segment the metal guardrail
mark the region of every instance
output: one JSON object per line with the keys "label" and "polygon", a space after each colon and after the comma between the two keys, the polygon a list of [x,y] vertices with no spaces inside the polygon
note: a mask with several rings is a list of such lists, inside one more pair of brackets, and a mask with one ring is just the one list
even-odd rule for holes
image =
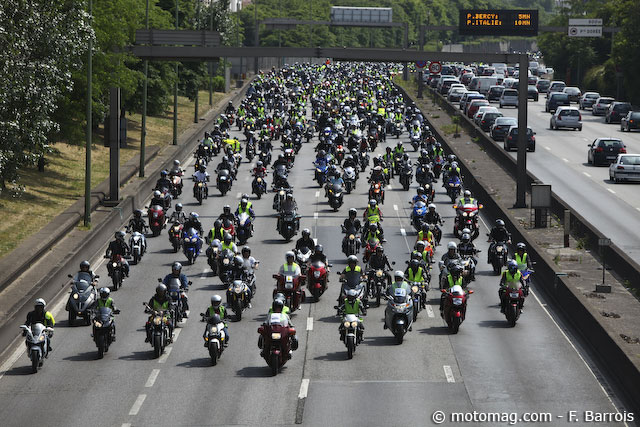
{"label": "metal guardrail", "polygon": [[176,45],[189,46],[200,46],[211,47],[220,45],[220,35],[217,31],[197,30],[169,30],[147,29],[136,30],[135,41],[135,45],[153,45],[151,46],[165,45],[178,46]]}

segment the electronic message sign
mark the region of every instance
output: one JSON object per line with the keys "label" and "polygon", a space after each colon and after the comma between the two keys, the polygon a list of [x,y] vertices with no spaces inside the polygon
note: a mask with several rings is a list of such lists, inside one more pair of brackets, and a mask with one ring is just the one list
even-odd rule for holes
{"label": "electronic message sign", "polygon": [[538,33],[538,10],[459,10],[459,35],[466,35],[527,36],[536,36]]}

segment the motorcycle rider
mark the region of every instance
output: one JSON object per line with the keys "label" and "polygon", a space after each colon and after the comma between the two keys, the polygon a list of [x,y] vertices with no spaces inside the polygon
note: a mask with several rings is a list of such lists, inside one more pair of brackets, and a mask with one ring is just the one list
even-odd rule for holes
{"label": "motorcycle rider", "polygon": [[248,214],[252,221],[250,231],[250,235],[253,236],[253,222],[255,218],[255,214],[252,208],[248,199],[243,197],[240,202],[239,206],[236,210],[234,220],[237,223],[239,223],[239,216],[244,213]]}
{"label": "motorcycle rider", "polygon": [[409,203],[413,205],[419,201],[423,201],[426,205],[428,202],[428,198],[425,192],[425,188],[421,186],[417,188],[417,193],[412,199]]}
{"label": "motorcycle rider", "polygon": [[[324,254],[324,249],[322,245],[318,244],[315,247],[314,251],[309,260],[310,263],[315,263],[313,262],[319,261],[323,263],[327,266],[328,266],[328,264],[326,254]],[[328,267],[327,267],[327,271],[328,271]]]}
{"label": "motorcycle rider", "polygon": [[[248,277],[254,276],[254,270],[259,267],[259,261],[254,258],[251,254],[251,248],[248,246],[244,246],[241,251],[241,255],[243,260],[243,267],[247,273]],[[252,287],[252,291],[255,295],[255,280],[251,280]]]}
{"label": "motorcycle rider", "polygon": [[[170,301],[167,294],[167,286],[161,283],[157,285],[155,294],[149,299],[148,305],[152,310],[159,311],[164,311],[163,321],[165,321],[169,330],[169,343],[173,342],[173,330],[172,323],[167,321],[167,318],[171,316],[169,309]],[[145,342],[150,342],[151,338],[151,322],[147,320],[145,327],[146,335]]]}
{"label": "motorcycle rider", "polygon": [[[297,204],[292,194],[291,193],[287,193],[283,202],[280,207],[280,214],[278,218],[277,229],[279,231],[281,226],[283,215],[287,213],[297,213]],[[296,229],[300,228],[299,227],[299,221],[296,220]]]}
{"label": "motorcycle rider", "polygon": [[363,214],[364,219],[365,223],[365,226],[376,223],[380,234],[380,241],[387,242],[384,238],[384,232],[382,228],[381,223],[383,220],[383,215],[379,206],[376,200],[372,199],[369,201],[369,205]]}
{"label": "motorcycle rider", "polygon": [[166,210],[165,201],[166,200],[162,197],[162,193],[159,190],[155,190],[149,206],[159,205],[160,206],[164,209]]}
{"label": "motorcycle rider", "polygon": [[427,150],[423,149],[422,149],[418,158],[417,159],[417,164],[419,165],[426,166],[430,165],[431,161],[431,159],[428,154]]}
{"label": "motorcycle rider", "polygon": [[388,286],[391,282],[391,277],[390,272],[392,267],[386,255],[382,246],[378,246],[375,251],[371,256],[368,261],[368,270],[379,270],[377,269],[384,270],[387,281]]}
{"label": "motorcycle rider", "polygon": [[[269,311],[269,315],[275,313],[279,313],[283,318],[283,324],[287,324],[291,327],[294,327],[288,314],[288,308],[284,304],[284,297],[282,294],[277,294],[272,303],[272,306]],[[290,337],[291,347],[290,354],[298,348],[298,343],[297,334]],[[264,343],[263,335],[260,335],[258,345],[261,350],[260,356],[264,358],[265,350],[263,347],[263,341]],[[280,295],[283,297],[281,298],[277,297]],[[286,308],[287,312],[284,312]]]}
{"label": "motorcycle rider", "polygon": [[207,237],[209,242],[211,242],[216,239],[217,239],[222,242],[224,239],[224,234],[225,234],[224,230],[222,226],[222,221],[218,219],[214,222],[213,228],[212,228],[209,232]]}
{"label": "motorcycle rider", "polygon": [[[444,264],[444,267],[448,270],[450,270],[452,265],[457,265],[461,258],[460,254],[457,251],[457,244],[452,241],[447,244],[447,252],[441,256],[441,260]],[[441,273],[441,282],[445,282],[446,278],[443,273],[446,270],[442,270]]]}
{"label": "motorcycle rider", "polygon": [[344,180],[337,169],[336,165],[331,165],[328,172],[327,177],[327,182],[325,185],[325,197],[329,196],[328,195],[328,191],[330,186],[335,186],[344,187]]}
{"label": "motorcycle rider", "polygon": [[173,223],[177,222],[183,224],[185,223],[187,219],[186,215],[183,210],[183,206],[182,203],[177,203],[175,207],[175,209],[170,216],[168,222]]}
{"label": "motorcycle rider", "polygon": [[461,241],[458,247],[458,253],[462,256],[470,256],[472,261],[473,265],[470,272],[470,280],[475,280],[475,267],[478,261],[475,256],[479,251],[475,246],[473,242],[469,233],[463,233],[461,237]]}
{"label": "motorcycle rider", "polygon": [[433,232],[431,230],[431,225],[427,223],[422,223],[420,231],[418,233],[416,243],[419,241],[425,241],[429,242],[430,245],[435,248],[435,244]]}
{"label": "motorcycle rider", "polygon": [[230,233],[225,233],[224,235],[222,244],[221,249],[223,251],[227,249],[231,250],[234,254],[238,254],[238,249],[234,242],[232,241],[232,237]]}
{"label": "motorcycle rider", "polygon": [[257,161],[256,166],[253,170],[253,175],[258,177],[262,177],[266,176],[267,172],[266,168],[264,166],[262,161]]}
{"label": "motorcycle rider", "polygon": [[232,101],[229,101],[227,106],[225,110],[225,114],[230,115],[228,114],[233,114],[235,113],[235,109]]}
{"label": "motorcycle rider", "polygon": [[436,142],[434,145],[433,152],[433,158],[440,156],[440,157],[444,157],[444,151],[440,142]]}
{"label": "motorcycle rider", "polygon": [[[527,287],[522,274],[518,268],[518,263],[514,260],[510,260],[507,265],[507,269],[503,271],[501,276],[499,294],[501,305],[501,313],[505,313],[506,302],[506,298],[505,296],[508,289],[518,290]],[[521,304],[524,305],[524,295]],[[523,311],[522,306],[520,311]]]}
{"label": "motorcycle rider", "polygon": [[[46,304],[45,299],[39,298],[35,300],[34,306],[34,310],[28,313],[26,318],[25,325],[32,327],[35,323],[40,323],[47,327],[53,328],[55,325],[55,320],[53,316],[50,312],[45,310]],[[54,350],[51,347],[51,335],[49,335],[48,343],[48,347],[47,351],[50,352]],[[26,336],[26,331],[23,331],[23,336]]]}
{"label": "motorcycle rider", "polygon": [[416,259],[412,259],[409,263],[407,268],[404,273],[406,278],[412,282],[428,282],[427,277],[428,273],[421,265],[420,261]]}
{"label": "motorcycle rider", "polygon": [[203,228],[201,222],[200,222],[198,213],[194,212],[191,212],[189,218],[185,221],[183,229],[186,230],[190,230],[188,229],[193,228],[198,231],[199,235],[202,236],[203,234]]}
{"label": "motorcycle rider", "polygon": [[381,241],[381,233],[378,226],[375,224],[370,224],[367,232],[364,239],[365,242],[374,241],[378,242]]}
{"label": "motorcycle rider", "polygon": [[171,190],[172,186],[173,186],[172,182],[168,179],[168,173],[165,169],[160,172],[160,179],[158,179],[154,188],[154,190],[157,190],[162,191],[163,189],[167,189]]}
{"label": "motorcycle rider", "polygon": [[[198,169],[193,176],[194,183],[196,184],[200,182],[204,183],[205,197],[208,197],[208,187],[205,183],[210,181],[210,176],[208,172],[206,172],[206,165],[200,165]],[[194,199],[196,196],[196,189],[198,187],[194,184],[193,193]]]}
{"label": "motorcycle rider", "polygon": [[[211,304],[204,313],[203,319],[206,323],[209,318],[218,315],[220,320],[225,324],[223,330],[226,338],[223,344],[227,348],[229,340],[228,325],[226,321],[224,321],[228,316],[226,308],[222,303],[222,298],[218,295],[213,295],[210,300]],[[203,339],[207,334],[206,329],[203,335]],[[207,348],[208,344],[205,340],[204,346]]]}
{"label": "motorcycle rider", "polygon": [[289,275],[290,276],[297,277],[301,275],[301,270],[299,266],[295,261],[295,255],[293,251],[287,251],[285,257],[285,263],[280,267],[279,272],[280,276],[285,276]]}
{"label": "motorcycle rider", "polygon": [[[169,282],[172,278],[178,278],[181,283],[181,288],[187,291],[189,283],[187,276],[181,272],[182,266],[180,262],[173,262],[171,269],[171,273],[165,276],[162,282],[164,285],[168,286]],[[183,300],[183,305],[185,312],[183,315],[186,318],[188,318],[187,310],[189,310],[188,300],[187,296],[183,293],[181,293],[181,297]]]}
{"label": "motorcycle rider", "polygon": [[394,294],[395,294],[395,290],[401,288],[406,290],[407,295],[411,295],[412,292],[411,287],[405,280],[405,275],[402,271],[398,270],[394,272],[394,282],[389,285],[386,290],[385,293],[387,296],[393,298]]}
{"label": "motorcycle rider", "polygon": [[219,215],[217,219],[223,222],[224,225],[224,220],[229,220],[232,224],[235,223],[236,219],[235,215],[231,212],[231,208],[230,205],[224,205],[223,208],[223,212]]}
{"label": "motorcycle rider", "polygon": [[94,272],[90,269],[90,265],[89,261],[85,260],[80,263],[80,269],[78,273],[85,273],[89,274],[92,280],[92,282],[95,282],[96,278],[96,276]]}
{"label": "motorcycle rider", "polygon": [[[111,259],[117,255],[121,255],[120,256],[121,263],[123,267],[123,271],[126,277],[130,276],[129,275],[129,265],[125,257],[126,256],[130,255],[130,249],[128,245],[124,239],[125,233],[121,231],[117,231],[114,236],[115,240],[110,242],[105,254],[105,258]],[[108,275],[111,276],[112,272],[112,267],[111,263],[107,263]]]}
{"label": "motorcycle rider", "polygon": [[502,219],[498,219],[495,221],[495,225],[492,229],[489,235],[489,240],[491,243],[488,251],[487,258],[487,262],[491,264],[491,254],[495,247],[497,242],[510,243],[511,239],[511,234],[506,230],[505,223]]}
{"label": "motorcycle rider", "polygon": [[[110,296],[110,289],[106,287],[99,288],[99,299],[98,297],[96,308],[101,308],[105,307],[111,309],[113,313],[119,313],[119,311],[114,304],[113,300]],[[112,323],[112,336],[114,343],[116,340],[116,330],[115,323]]]}
{"label": "motorcycle rider", "polygon": [[127,227],[131,232],[138,232],[144,234],[148,229],[142,216],[142,210],[136,209],[133,214],[133,216],[130,220]]}
{"label": "motorcycle rider", "polygon": [[[362,339],[362,331],[365,329],[361,315],[366,315],[366,305],[357,296],[357,291],[353,289],[346,290],[346,295],[341,304],[337,308],[339,312],[343,314],[343,316],[350,315],[358,316],[359,320],[358,324],[357,339],[359,343]],[[340,339],[344,341],[346,330],[341,322],[339,327],[340,333]]]}
{"label": "motorcycle rider", "polygon": [[411,259],[417,259],[420,263],[423,268],[423,270],[427,270],[431,268],[429,258],[429,253],[426,248],[426,244],[424,240],[420,240],[416,242],[414,251],[412,251],[411,255]]}
{"label": "motorcycle rider", "polygon": [[298,251],[302,250],[302,248],[307,248],[311,250],[315,248],[316,244],[314,240],[310,237],[310,229],[306,228],[302,230],[302,236],[296,242],[295,249]]}
{"label": "motorcycle rider", "polygon": [[[457,285],[458,286],[462,287],[463,281],[462,274],[463,270],[462,266],[456,263],[449,269],[449,273],[441,286],[442,289],[446,289],[448,290]],[[444,317],[444,303],[446,295],[442,292],[440,302],[440,311],[441,317]]]}
{"label": "motorcycle rider", "polygon": [[279,154],[277,159],[276,159],[272,165],[272,169],[276,169],[277,166],[282,165],[287,166],[287,162],[285,159],[283,154]]}
{"label": "motorcycle rider", "polygon": [[372,168],[371,176],[369,178],[368,182],[371,184],[377,183],[381,183],[383,186],[386,182],[386,178],[382,166],[378,165],[377,165]]}
{"label": "motorcycle rider", "polygon": [[518,268],[521,272],[525,270],[532,270],[532,264],[527,252],[526,251],[526,244],[522,242],[518,242],[516,246],[516,252],[514,255],[514,259],[518,266]]}
{"label": "motorcycle rider", "polygon": [[288,315],[286,316],[290,316],[290,308],[285,304],[286,300],[285,296],[281,293],[277,293],[274,297],[273,301],[279,300],[282,305],[281,307],[280,304],[274,306],[272,302],[272,307],[270,308],[268,313],[271,314],[275,312],[278,313],[282,313]]}
{"label": "motorcycle rider", "polygon": [[230,177],[231,175],[232,180],[235,180],[235,166],[230,160],[228,156],[222,156],[221,161],[217,166],[216,168],[216,172],[219,173],[223,170],[225,170],[229,171]]}

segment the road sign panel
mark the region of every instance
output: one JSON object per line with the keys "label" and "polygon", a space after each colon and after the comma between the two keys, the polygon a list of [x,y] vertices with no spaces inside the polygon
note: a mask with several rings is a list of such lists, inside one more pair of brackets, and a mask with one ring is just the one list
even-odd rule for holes
{"label": "road sign panel", "polygon": [[568,26],[568,36],[573,37],[602,37],[602,26]]}
{"label": "road sign panel", "polygon": [[421,68],[420,69],[425,67],[427,63],[426,61],[416,61],[415,64],[417,68]]}
{"label": "road sign panel", "polygon": [[435,61],[430,63],[429,68],[430,73],[434,74],[438,74],[442,70],[442,66],[440,62]]}
{"label": "road sign panel", "polygon": [[569,19],[569,26],[603,26],[603,19],[595,18],[589,18],[585,19]]}
{"label": "road sign panel", "polygon": [[459,35],[493,35],[536,36],[538,33],[538,10],[471,10],[461,9],[459,12]]}

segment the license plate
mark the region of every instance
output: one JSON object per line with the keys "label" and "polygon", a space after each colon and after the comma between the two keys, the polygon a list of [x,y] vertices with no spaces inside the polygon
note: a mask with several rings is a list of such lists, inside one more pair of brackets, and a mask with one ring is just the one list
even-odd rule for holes
{"label": "license plate", "polygon": [[615,160],[616,158],[616,156],[606,156],[606,159],[609,160]]}

